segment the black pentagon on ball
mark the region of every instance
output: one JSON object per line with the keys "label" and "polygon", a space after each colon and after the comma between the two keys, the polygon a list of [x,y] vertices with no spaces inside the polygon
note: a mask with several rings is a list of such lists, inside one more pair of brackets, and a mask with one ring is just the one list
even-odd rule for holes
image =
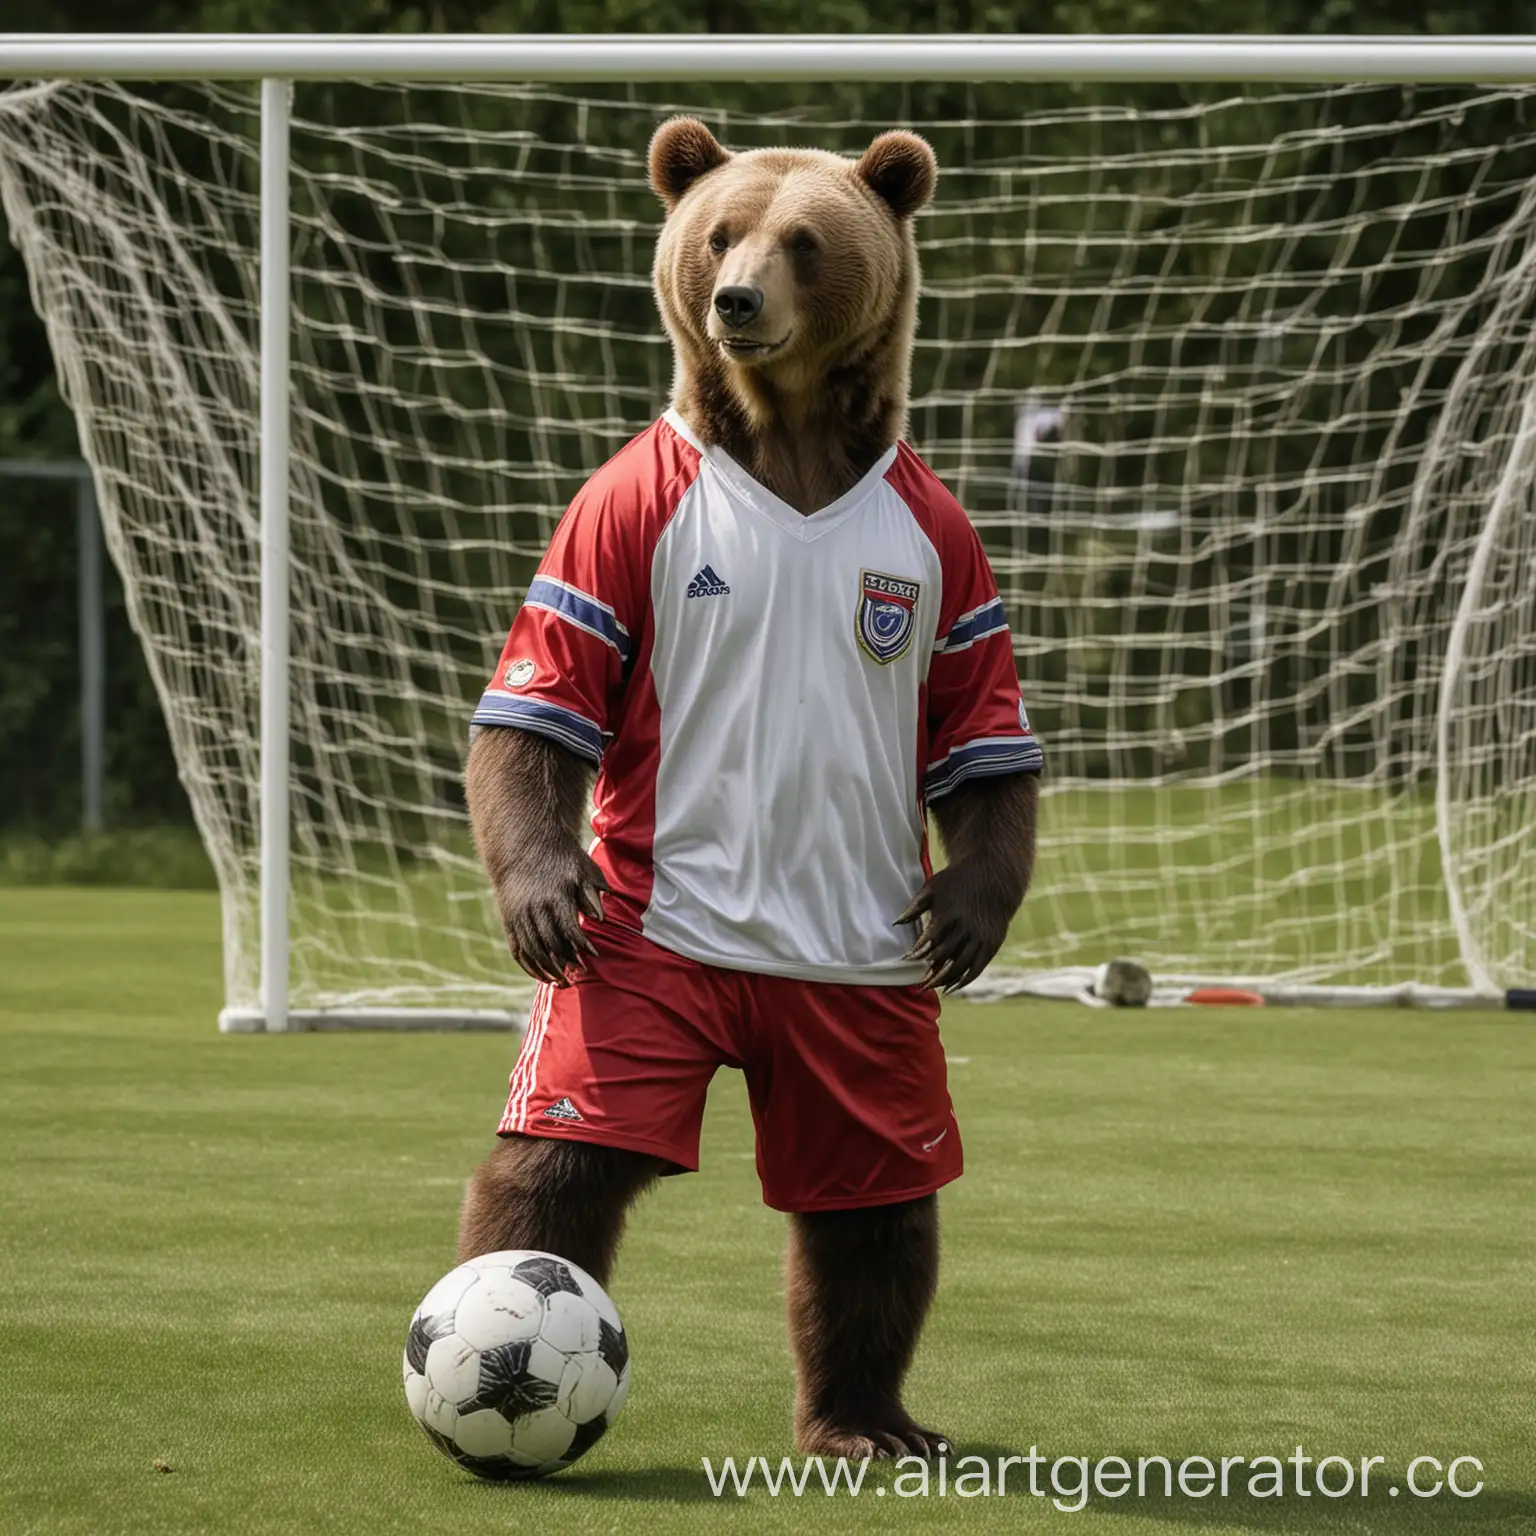
{"label": "black pentagon on ball", "polygon": [[406,1358],[414,1371],[424,1373],[427,1353],[432,1343],[453,1333],[453,1315],[452,1311],[431,1316],[417,1315],[412,1322],[406,1344]]}
{"label": "black pentagon on ball", "polygon": [[484,1480],[497,1481],[524,1480],[539,1474],[535,1469],[521,1466],[504,1457],[475,1457],[464,1451],[450,1437],[422,1423],[422,1431],[436,1447],[459,1465]]}
{"label": "black pentagon on ball", "polygon": [[503,1457],[476,1457],[455,1448],[450,1454],[459,1465],[482,1479],[490,1481],[511,1481],[526,1480],[541,1475],[538,1469],[521,1465]]}
{"label": "black pentagon on ball", "polygon": [[451,1438],[422,1422],[418,1420],[423,1432],[432,1443],[446,1455],[452,1457],[459,1454],[458,1448]]}
{"label": "black pentagon on ball", "polygon": [[458,1407],[463,1414],[485,1409],[494,1409],[509,1421],[555,1403],[559,1384],[527,1373],[532,1341],[520,1341],[482,1351],[479,1356],[479,1385],[473,1397]]}
{"label": "black pentagon on ball", "polygon": [[570,1463],[582,1456],[601,1439],[609,1426],[608,1415],[604,1412],[577,1427],[577,1431],[570,1445],[560,1458],[563,1463]]}
{"label": "black pentagon on ball", "polygon": [[622,1329],[615,1329],[605,1319],[599,1318],[600,1331],[598,1349],[599,1356],[613,1371],[616,1377],[621,1375],[629,1358],[626,1337]]}
{"label": "black pentagon on ball", "polygon": [[557,1258],[542,1255],[523,1260],[513,1267],[512,1273],[546,1298],[562,1292],[583,1296],[584,1292],[572,1273],[569,1266]]}

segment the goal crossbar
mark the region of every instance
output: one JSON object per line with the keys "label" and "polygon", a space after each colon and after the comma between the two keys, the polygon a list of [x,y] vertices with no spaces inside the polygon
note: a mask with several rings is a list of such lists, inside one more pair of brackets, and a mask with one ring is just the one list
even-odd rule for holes
{"label": "goal crossbar", "polygon": [[1536,80],[1536,38],[1512,36],[1322,38],[1301,36],[1075,35],[662,36],[658,34],[350,36],[315,34],[262,35],[99,35],[13,34],[0,37],[0,77],[52,79],[356,79],[421,82],[691,81],[724,79],[767,82],[820,80],[969,81],[1368,83],[1523,83]]}

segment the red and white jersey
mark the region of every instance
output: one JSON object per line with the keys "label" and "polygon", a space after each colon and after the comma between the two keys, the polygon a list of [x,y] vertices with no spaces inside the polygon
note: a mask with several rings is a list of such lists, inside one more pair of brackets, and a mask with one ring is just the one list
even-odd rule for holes
{"label": "red and white jersey", "polygon": [[597,764],[593,855],[614,888],[604,913],[673,952],[721,967],[840,983],[913,984],[924,968],[901,960],[915,930],[892,925],[929,874],[924,807],[972,777],[1039,771],[1042,757],[1022,705],[1004,609],[977,534],[952,496],[906,444],[894,445],[847,494],[808,517],[788,506],[670,411],[589,479],[556,530],[473,722],[535,731]]}

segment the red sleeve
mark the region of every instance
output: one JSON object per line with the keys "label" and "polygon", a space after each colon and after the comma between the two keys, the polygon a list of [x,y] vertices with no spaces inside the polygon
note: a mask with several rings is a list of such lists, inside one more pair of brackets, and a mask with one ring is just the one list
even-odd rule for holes
{"label": "red sleeve", "polygon": [[1024,709],[1004,606],[978,534],[961,508],[933,473],[903,444],[890,478],[940,554],[943,596],[927,682],[928,745],[924,781],[925,800],[935,801],[968,779],[1042,770],[1043,756]]}
{"label": "red sleeve", "polygon": [[514,621],[494,673],[472,717],[472,725],[516,727],[546,736],[593,763],[600,762],[649,614],[651,565],[659,533],[696,470],[697,456],[673,434],[663,441],[652,427],[587,482],[562,519]]}

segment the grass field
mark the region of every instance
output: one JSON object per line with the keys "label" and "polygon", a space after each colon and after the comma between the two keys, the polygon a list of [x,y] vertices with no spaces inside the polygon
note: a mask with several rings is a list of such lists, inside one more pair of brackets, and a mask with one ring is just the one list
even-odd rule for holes
{"label": "grass field", "polygon": [[[448,1264],[461,1181],[487,1145],[515,1042],[500,1036],[220,1038],[217,907],[211,894],[0,890],[0,1330],[0,1532],[116,1533],[853,1530],[1536,1531],[1536,1030],[1515,1018],[1245,1011],[1112,1015],[1060,1005],[952,1006],[944,1023],[970,1171],[946,1196],[945,1282],[910,1389],[914,1408],[951,1431],[963,1452],[1146,1456],[1382,1455],[1369,1498],[1252,1498],[1096,1497],[1072,1516],[1010,1482],[1007,1498],[897,1497],[887,1471],[858,1497],[711,1497],[699,1458],[786,1455],[790,1374],[780,1315],[781,1220],[759,1205],[740,1081],[723,1075],[706,1124],[703,1173],[665,1183],[639,1210],[614,1290],[631,1334],[637,1383],[622,1422],[582,1465],[543,1486],[485,1487],[436,1455],[407,1417],[398,1372],[404,1329],[418,1297]],[[1415,1455],[1479,1457],[1487,1488],[1476,1499],[1387,1497]]]}

